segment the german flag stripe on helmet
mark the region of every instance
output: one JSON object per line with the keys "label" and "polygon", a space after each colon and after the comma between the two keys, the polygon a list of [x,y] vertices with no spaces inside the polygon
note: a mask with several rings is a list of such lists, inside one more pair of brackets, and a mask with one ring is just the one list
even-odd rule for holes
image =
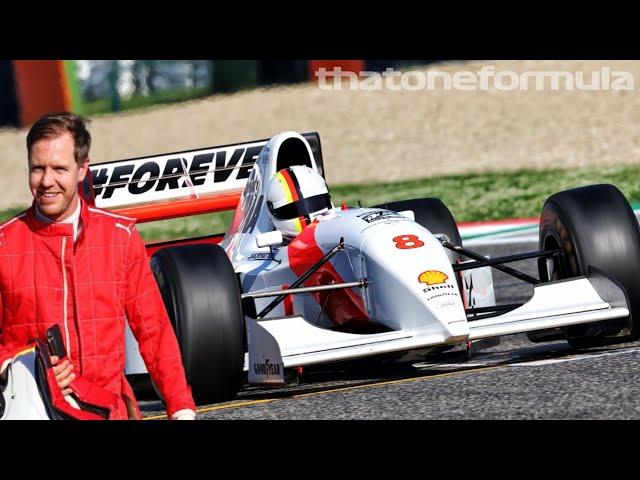
{"label": "german flag stripe on helmet", "polygon": [[295,176],[286,170],[282,170],[277,173],[283,186],[287,200],[290,200],[292,202],[298,201],[301,197],[299,189],[299,185]]}
{"label": "german flag stripe on helmet", "polygon": [[[283,171],[290,177],[294,186],[298,199],[304,198],[303,194],[302,194],[298,180],[294,172],[290,170]],[[299,220],[301,226],[300,231],[311,223],[308,215],[300,216],[298,220]]]}
{"label": "german flag stripe on helmet", "polygon": [[[277,173],[277,177],[284,191],[288,203],[292,203],[298,201],[302,196],[298,182],[294,174],[288,170],[282,170]],[[304,217],[299,217],[293,221],[296,229],[299,234],[309,223]]]}

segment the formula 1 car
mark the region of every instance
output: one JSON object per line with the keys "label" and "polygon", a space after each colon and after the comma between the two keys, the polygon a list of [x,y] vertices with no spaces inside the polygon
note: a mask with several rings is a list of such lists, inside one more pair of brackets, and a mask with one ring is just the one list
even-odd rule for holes
{"label": "formula 1 car", "polygon": [[[236,208],[231,226],[224,234],[147,245],[151,265],[179,341],[188,380],[198,404],[231,400],[244,384],[283,385],[287,372],[305,366],[388,356],[405,360],[472,341],[527,331],[535,342],[564,337],[576,348],[633,340],[640,337],[640,284],[635,278],[640,269],[640,229],[626,198],[613,185],[595,185],[557,193],[548,198],[541,213],[539,250],[497,258],[487,258],[464,247],[452,214],[440,200],[433,198],[405,200],[366,208],[343,205],[326,211],[288,242],[274,227],[265,199],[266,184],[281,170],[302,164],[324,176],[319,134],[283,132],[268,140],[93,165],[84,190],[85,197],[101,207],[147,221]],[[496,305],[490,268],[496,268],[534,286],[532,297],[524,304]],[[132,377],[147,373],[130,331],[127,335],[127,374]],[[538,260],[539,279],[510,267],[508,263],[525,259]]]}

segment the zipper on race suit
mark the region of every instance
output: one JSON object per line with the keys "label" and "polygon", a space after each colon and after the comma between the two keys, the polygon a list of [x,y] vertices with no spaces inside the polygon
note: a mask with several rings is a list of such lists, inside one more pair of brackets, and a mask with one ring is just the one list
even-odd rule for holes
{"label": "zipper on race suit", "polygon": [[[68,277],[65,259],[66,251],[67,237],[62,237],[62,256],[64,296],[63,297],[63,322],[65,334],[65,341],[67,352],[67,356],[71,361],[71,346],[68,322],[68,307],[69,285],[70,280],[75,287],[75,254],[76,246],[74,241],[71,253],[71,279]],[[82,358],[81,354],[82,348],[79,332],[78,317],[78,309],[76,291],[77,290],[74,286],[73,293],[73,312],[74,324],[79,351],[78,356],[78,361],[79,365],[76,365],[78,375],[82,375]]]}
{"label": "zipper on race suit", "polygon": [[66,241],[67,239],[64,235],[62,238],[62,253],[61,258],[63,277],[63,323],[65,334],[65,341],[67,353],[68,357],[71,358],[71,349],[69,332],[67,318],[68,285],[65,259],[66,247]]}
{"label": "zipper on race suit", "polygon": [[76,336],[78,347],[78,365],[76,366],[78,369],[77,375],[82,376],[82,344],[80,336],[79,319],[79,315],[77,299],[77,291],[75,277],[75,253],[76,241],[74,244],[72,259],[72,277],[71,281],[73,286],[73,304],[74,310],[73,314]]}

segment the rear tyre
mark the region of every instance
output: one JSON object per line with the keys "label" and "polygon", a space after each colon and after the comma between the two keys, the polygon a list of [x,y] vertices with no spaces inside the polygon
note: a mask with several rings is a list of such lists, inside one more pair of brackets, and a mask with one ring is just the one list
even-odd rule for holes
{"label": "rear tyre", "polygon": [[243,373],[244,359],[244,320],[242,312],[239,285],[232,266],[224,250],[216,245],[197,244],[161,249],[151,258],[151,266],[179,343],[187,380],[191,386],[196,403],[203,404],[229,400],[235,397],[240,386]]}
{"label": "rear tyre", "polygon": [[600,184],[559,192],[548,198],[543,207],[540,224],[540,250],[561,248],[562,258],[554,260],[551,280],[559,280],[588,274],[589,267],[596,267],[624,287],[628,295],[631,317],[626,319],[567,327],[565,331],[567,340],[573,347],[578,349],[636,340],[640,337],[640,282],[636,281],[640,269],[640,229],[634,213],[624,195],[614,185]]}

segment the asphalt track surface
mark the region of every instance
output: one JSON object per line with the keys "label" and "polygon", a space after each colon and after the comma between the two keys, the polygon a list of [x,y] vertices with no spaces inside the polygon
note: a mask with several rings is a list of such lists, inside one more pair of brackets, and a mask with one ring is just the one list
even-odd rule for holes
{"label": "asphalt track surface", "polygon": [[[352,366],[331,370],[307,371],[288,387],[275,389],[245,387],[234,401],[198,407],[196,418],[220,420],[240,419],[335,420],[357,419],[362,420],[385,419],[407,420],[424,419],[458,420],[493,419],[640,419],[640,384],[637,380],[640,361],[640,342],[597,348],[577,353],[563,340],[546,343],[531,343],[524,334],[501,337],[500,344],[472,353],[471,359],[463,349],[425,357],[422,361],[408,365],[367,367]],[[523,282],[493,269],[497,303],[525,302],[530,296],[533,288]],[[537,244],[530,242],[519,243],[514,239],[506,244],[474,246],[474,250],[492,257],[537,249]],[[142,413],[146,419],[165,419],[166,415],[161,401],[140,401]],[[511,265],[537,277],[535,260],[526,260]]]}

